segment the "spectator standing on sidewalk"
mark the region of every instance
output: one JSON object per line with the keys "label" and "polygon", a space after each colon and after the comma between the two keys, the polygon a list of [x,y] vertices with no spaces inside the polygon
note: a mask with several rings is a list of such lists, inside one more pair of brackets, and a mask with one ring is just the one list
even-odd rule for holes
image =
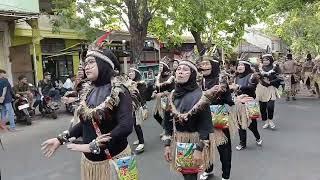
{"label": "spectator standing on sidewalk", "polygon": [[5,128],[5,124],[7,120],[7,117],[10,123],[10,131],[14,131],[16,130],[15,126],[14,115],[14,111],[12,105],[14,94],[11,85],[6,77],[6,71],[2,69],[0,69],[0,103],[2,107],[1,112],[1,127],[4,128]]}

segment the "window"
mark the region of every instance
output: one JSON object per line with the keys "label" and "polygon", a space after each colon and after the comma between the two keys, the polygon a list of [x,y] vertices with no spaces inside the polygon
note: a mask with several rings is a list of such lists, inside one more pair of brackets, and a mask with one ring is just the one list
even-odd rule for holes
{"label": "window", "polygon": [[65,49],[65,41],[62,39],[54,39],[46,38],[42,40],[41,39],[40,45],[41,43],[41,47],[42,53],[57,53],[64,49]]}

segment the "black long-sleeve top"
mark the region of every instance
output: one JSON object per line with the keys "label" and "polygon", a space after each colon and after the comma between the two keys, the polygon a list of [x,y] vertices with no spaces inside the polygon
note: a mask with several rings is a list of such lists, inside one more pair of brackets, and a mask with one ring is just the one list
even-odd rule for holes
{"label": "black long-sleeve top", "polygon": [[236,76],[236,84],[240,85],[239,86],[239,90],[237,91],[237,95],[245,94],[251,97],[255,98],[256,96],[255,92],[256,88],[258,82],[253,79],[252,78],[252,73],[249,74],[243,77],[238,76],[237,78]]}
{"label": "black long-sleeve top", "polygon": [[[176,128],[178,132],[198,132],[200,137],[200,140],[208,140],[209,136],[209,134],[213,132],[213,125],[211,119],[211,114],[209,106],[205,106],[202,110],[199,110],[196,114],[192,116],[182,123],[176,122]],[[177,107],[176,108],[180,113],[184,113],[188,111],[198,102],[200,98],[202,93],[200,88],[197,89],[191,92],[186,93],[183,97],[175,99],[173,104]],[[164,125],[165,133],[170,136],[173,134],[173,118],[170,114],[170,110],[165,113]]]}
{"label": "black long-sleeve top", "polygon": [[[219,97],[212,102],[211,105],[221,105],[228,104],[229,106],[233,106],[234,104],[234,102],[231,95],[231,92],[228,86],[227,87],[226,91],[222,93]],[[210,89],[211,88],[216,85],[219,85],[219,81],[217,80],[215,80],[214,83],[208,84],[205,85],[203,82],[203,89],[206,90]],[[207,81],[209,81],[208,79]]]}
{"label": "black long-sleeve top", "polygon": [[[121,152],[126,148],[128,144],[127,137],[131,134],[133,126],[132,103],[131,97],[129,92],[126,88],[124,93],[120,93],[119,98],[120,98],[120,102],[117,107],[115,107],[113,111],[109,112],[109,116],[107,115],[102,119],[99,125],[102,134],[110,133],[112,138],[109,142],[107,142],[105,147],[101,148],[101,153],[97,155],[90,153],[85,153],[85,155],[89,160],[96,161],[102,161],[106,159],[106,155],[104,151],[107,148],[112,156],[115,156]],[[82,137],[84,144],[88,144],[93,140],[97,138],[97,136],[91,120],[82,120],[77,124],[70,129],[70,137]],[[110,88],[109,91],[105,96],[110,96]]]}
{"label": "black long-sleeve top", "polygon": [[146,103],[146,94],[147,86],[145,82],[138,82],[137,87],[137,88],[139,91],[139,96],[141,104],[143,107]]}
{"label": "black long-sleeve top", "polygon": [[[260,79],[260,83],[264,86],[268,87],[269,86],[273,86],[277,88],[280,86],[282,80],[279,78],[279,74],[281,73],[279,66],[272,65],[272,67],[264,70],[264,68],[260,69],[261,78]],[[265,81],[268,80],[269,82]]]}

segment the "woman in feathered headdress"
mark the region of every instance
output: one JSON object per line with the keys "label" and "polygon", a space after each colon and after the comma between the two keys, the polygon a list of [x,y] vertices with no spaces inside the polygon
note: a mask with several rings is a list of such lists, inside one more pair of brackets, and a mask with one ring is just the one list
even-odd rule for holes
{"label": "woman in feathered headdress", "polygon": [[259,117],[260,112],[256,112],[253,116],[250,112],[249,108],[254,108],[252,107],[248,107],[249,102],[258,109],[258,105],[255,101],[256,95],[255,90],[256,92],[256,87],[258,82],[256,78],[253,73],[250,62],[242,60],[241,59],[238,63],[235,81],[235,84],[231,85],[231,89],[232,88],[236,95],[236,104],[237,110],[239,114],[238,117],[240,144],[235,148],[239,151],[245,149],[247,144],[247,129],[251,130],[255,137],[257,146],[262,146],[262,140],[259,132],[257,126],[257,120]]}
{"label": "woman in feathered headdress", "polygon": [[[219,61],[209,56],[201,57],[199,64],[199,69],[203,76],[202,88],[204,91],[213,88],[224,86],[225,88],[218,97],[218,98],[210,102],[210,107],[214,117],[213,118],[211,123],[214,125],[214,137],[220,157],[220,159],[222,166],[222,176],[223,180],[228,180],[230,176],[231,170],[231,158],[232,154],[231,143],[231,130],[233,133],[236,129],[232,119],[229,118],[231,106],[235,106],[231,96],[231,92],[228,86],[227,78],[223,77],[225,76],[220,73],[220,65]],[[200,175],[200,179],[204,180],[209,178],[209,176],[213,176],[213,163],[206,170],[206,171]],[[223,115],[224,117],[220,116]]]}
{"label": "woman in feathered headdress", "polygon": [[142,79],[141,73],[138,69],[134,68],[130,68],[129,75],[130,80],[131,78],[131,86],[135,89],[133,93],[134,115],[135,123],[134,127],[138,138],[139,139],[132,144],[137,145],[137,146],[135,150],[138,154],[144,151],[144,141],[143,132],[141,126],[142,122],[145,118],[144,114],[147,109],[144,107],[146,103],[145,95],[146,89],[146,84]]}
{"label": "woman in feathered headdress", "polygon": [[[155,86],[155,90],[152,96],[153,97],[155,98],[154,117],[158,123],[162,126],[163,125],[164,113],[166,111],[168,104],[167,96],[174,88],[175,85],[174,80],[174,75],[173,77],[169,66],[169,62],[167,57],[165,57],[160,61],[159,66],[159,73],[157,77],[156,76]],[[163,136],[163,132],[160,136],[161,137]]]}
{"label": "woman in feathered headdress", "polygon": [[185,180],[196,180],[201,166],[208,167],[213,161],[215,145],[210,143],[210,135],[213,131],[213,126],[211,120],[210,108],[209,107],[210,102],[204,101],[206,98],[197,83],[197,67],[191,62],[187,60],[181,60],[175,74],[176,84],[174,91],[169,95],[169,107],[166,114],[164,122],[165,136],[164,135],[165,149],[164,155],[167,161],[172,162],[172,167],[183,175]]}
{"label": "woman in feathered headdress", "polygon": [[277,89],[281,85],[281,81],[282,81],[279,77],[280,71],[279,67],[274,64],[274,59],[272,55],[270,54],[266,54],[262,56],[262,65],[259,70],[260,70],[260,74],[259,83],[257,86],[256,91],[256,98],[259,102],[261,115],[262,119],[265,123],[263,126],[264,129],[268,128],[275,129],[276,126],[273,119],[274,115],[275,105],[275,100],[280,97],[279,96]]}
{"label": "woman in feathered headdress", "polygon": [[[81,180],[95,180],[99,179],[110,180],[118,180],[118,175],[115,166],[113,162],[121,157],[126,157],[131,155],[131,151],[126,138],[131,134],[134,120],[132,114],[132,101],[129,90],[124,86],[125,82],[118,78],[117,74],[120,72],[120,64],[114,54],[108,49],[98,47],[88,50],[84,64],[84,70],[87,77],[91,83],[91,87],[85,92],[84,98],[77,109],[76,114],[80,121],[71,128],[70,131],[66,131],[56,137],[45,141],[42,145],[42,149],[46,157],[51,157],[61,145],[68,143],[67,148],[72,151],[77,151],[82,153],[81,164]],[[77,144],[69,143],[71,138],[78,138],[82,136],[83,144]]]}

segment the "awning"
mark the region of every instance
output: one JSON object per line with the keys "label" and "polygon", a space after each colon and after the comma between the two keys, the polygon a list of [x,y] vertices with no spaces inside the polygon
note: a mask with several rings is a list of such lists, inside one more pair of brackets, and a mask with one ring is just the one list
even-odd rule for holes
{"label": "awning", "polygon": [[34,14],[24,13],[12,12],[8,12],[0,11],[0,20],[15,20],[24,18],[26,20],[33,19],[37,19],[39,18],[39,14]]}

